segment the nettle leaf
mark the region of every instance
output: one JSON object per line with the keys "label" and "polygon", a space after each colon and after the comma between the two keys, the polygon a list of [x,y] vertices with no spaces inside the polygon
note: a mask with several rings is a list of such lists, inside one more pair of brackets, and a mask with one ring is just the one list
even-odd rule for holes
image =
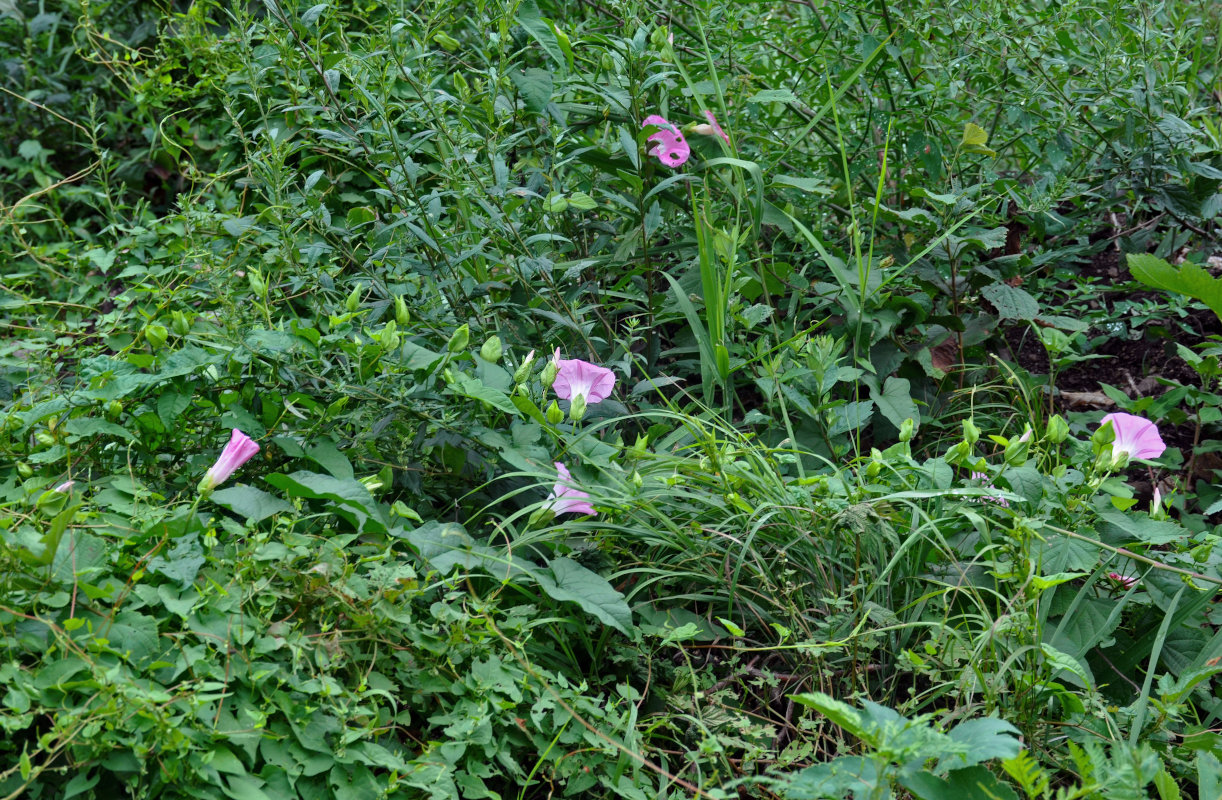
{"label": "nettle leaf", "polygon": [[165,556],[155,556],[148,561],[148,568],[151,573],[159,574],[184,586],[193,582],[206,560],[196,534],[191,534],[178,540]]}
{"label": "nettle leaf", "polygon": [[944,780],[928,772],[920,772],[901,776],[900,783],[920,800],[1019,800],[1018,796],[1010,786],[1004,783],[984,766],[974,766],[951,771]]}
{"label": "nettle leaf", "polygon": [[1191,533],[1177,523],[1170,521],[1156,521],[1141,513],[1126,513],[1115,511],[1106,511],[1100,514],[1103,523],[1100,527],[1100,532],[1109,543],[1129,543],[1138,542],[1155,545],[1186,541],[1191,537]]}
{"label": "nettle leaf", "polygon": [[1038,302],[1034,297],[1021,288],[1012,287],[1004,283],[997,283],[984,287],[980,293],[996,308],[1001,318],[1029,321],[1034,319],[1038,315],[1040,310]]}
{"label": "nettle leaf", "polygon": [[556,558],[551,561],[547,569],[540,569],[535,572],[535,576],[544,592],[554,599],[564,602],[574,602],[585,611],[605,623],[628,636],[633,627],[631,612],[622,594],[615,590],[605,578],[568,558]]}
{"label": "nettle leaf", "polygon": [[141,664],[159,653],[157,622],[155,618],[137,612],[127,611],[117,615],[112,623],[107,624],[104,618],[96,619],[94,627],[94,639],[106,639],[110,647],[116,651],[125,655],[132,663]]}
{"label": "nettle leaf", "polygon": [[871,397],[882,415],[898,429],[902,426],[906,419],[913,419],[914,423],[919,426],[920,422],[920,414],[911,396],[910,381],[904,378],[888,377],[881,392],[871,389]]}
{"label": "nettle leaf", "polygon": [[291,504],[276,496],[251,486],[243,485],[236,485],[214,492],[211,497],[212,501],[244,517],[251,522],[259,522],[277,513],[290,513],[295,510]]}
{"label": "nettle leaf", "polygon": [[545,111],[552,98],[554,86],[552,75],[549,71],[537,68],[530,68],[523,71],[511,73],[510,77],[522,98],[526,109],[533,113],[541,113]]}
{"label": "nettle leaf", "polygon": [[359,530],[381,533],[387,532],[385,509],[374,499],[365,485],[356,480],[335,478],[331,476],[305,471],[299,471],[289,475],[274,473],[264,478],[268,483],[286,492],[289,496],[330,501],[333,512],[350,522]]}
{"label": "nettle leaf", "polygon": [[887,785],[877,760],[860,756],[846,756],[812,766],[802,770],[790,777],[785,789],[785,797],[795,800],[825,800],[829,798],[842,798],[853,792],[855,796],[874,796],[880,784]]}

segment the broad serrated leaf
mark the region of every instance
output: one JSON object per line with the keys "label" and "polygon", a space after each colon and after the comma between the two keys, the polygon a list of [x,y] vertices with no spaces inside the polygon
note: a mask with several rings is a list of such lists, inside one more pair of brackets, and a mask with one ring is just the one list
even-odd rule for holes
{"label": "broad serrated leaf", "polygon": [[997,309],[999,316],[1003,318],[1029,321],[1035,318],[1039,313],[1039,305],[1036,299],[1024,290],[1004,283],[996,283],[985,287],[981,290],[981,294]]}
{"label": "broad serrated leaf", "polygon": [[555,600],[572,602],[604,623],[629,636],[633,626],[631,613],[621,593],[615,590],[607,580],[600,575],[567,558],[556,558],[551,561],[547,569],[537,571],[536,577],[542,590]]}
{"label": "broad serrated leaf", "polygon": [[236,485],[213,492],[210,499],[220,505],[244,517],[250,522],[259,522],[277,513],[289,513],[294,510],[293,506],[282,499],[269,493],[248,485]]}
{"label": "broad serrated leaf", "polygon": [[906,419],[912,419],[919,428],[920,420],[920,414],[911,396],[910,381],[904,378],[888,377],[881,392],[871,391],[871,397],[880,413],[898,429],[902,426]]}

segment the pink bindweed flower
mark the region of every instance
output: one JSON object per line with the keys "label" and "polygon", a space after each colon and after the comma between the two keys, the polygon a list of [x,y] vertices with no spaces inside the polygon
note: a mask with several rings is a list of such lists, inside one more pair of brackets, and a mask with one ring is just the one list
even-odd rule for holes
{"label": "pink bindweed flower", "polygon": [[1100,425],[1112,423],[1114,434],[1112,446],[1113,456],[1119,461],[1122,454],[1129,458],[1144,459],[1157,458],[1167,449],[1155,424],[1144,418],[1123,412],[1109,414],[1102,418]]}
{"label": "pink bindweed flower", "polygon": [[552,386],[559,398],[571,401],[580,395],[587,405],[597,404],[608,397],[615,388],[615,375],[612,370],[578,359],[560,359],[558,347],[553,359],[558,371]]}
{"label": "pink bindweed flower", "polygon": [[729,136],[725,132],[718,123],[713,112],[705,109],[704,113],[709,122],[706,124],[700,124],[693,127],[691,131],[705,135],[716,135],[722,138],[726,144],[730,144]]}
{"label": "pink bindweed flower", "polygon": [[593,516],[597,513],[588,500],[590,495],[572,486],[572,477],[566,466],[560,462],[553,462],[559,474],[559,480],[553,487],[552,493],[548,495],[546,508],[550,508],[556,515],[567,513],[576,513]]}
{"label": "pink bindweed flower", "polygon": [[643,119],[642,126],[655,126],[662,129],[648,136],[646,141],[657,142],[655,146],[647,152],[650,155],[656,156],[662,164],[673,168],[681,165],[687,161],[690,155],[690,147],[677,127],[660,115],[654,114]]}
{"label": "pink bindweed flower", "polygon": [[[974,480],[980,480],[983,486],[990,488],[995,488],[993,484],[988,478],[986,473],[973,471],[970,476]],[[1009,508],[1009,503],[1004,497],[996,496],[984,496],[980,499],[993,502],[1005,508]]]}
{"label": "pink bindweed flower", "polygon": [[61,493],[69,493],[75,484],[75,480],[68,480],[55,487],[54,491]]}
{"label": "pink bindweed flower", "polygon": [[209,492],[229,478],[232,474],[259,451],[259,445],[238,429],[233,429],[230,440],[215,463],[207,472],[199,485],[199,491],[204,492]]}
{"label": "pink bindweed flower", "polygon": [[1130,589],[1138,583],[1138,579],[1135,577],[1122,575],[1116,572],[1108,572],[1107,577],[1112,581],[1125,589]]}

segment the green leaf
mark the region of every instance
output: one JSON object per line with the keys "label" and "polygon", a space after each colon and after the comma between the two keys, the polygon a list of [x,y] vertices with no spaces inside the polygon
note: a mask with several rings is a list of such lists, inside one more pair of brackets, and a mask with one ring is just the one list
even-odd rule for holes
{"label": "green leaf", "polygon": [[131,442],[136,441],[136,436],[124,428],[118,425],[103,419],[88,417],[77,417],[70,420],[64,425],[64,429],[73,436],[68,440],[73,442],[99,435],[113,435]]}
{"label": "green leaf", "polygon": [[779,89],[773,89],[761,90],[747,99],[748,103],[760,104],[777,102],[788,103],[797,103],[798,99],[791,90],[783,88]]}
{"label": "green leaf", "polygon": [[568,558],[552,559],[547,570],[538,570],[536,576],[543,591],[554,599],[564,602],[574,602],[585,611],[606,624],[629,636],[633,626],[631,613],[622,594],[615,590],[607,580]]}
{"label": "green leaf", "polygon": [[1054,681],[1061,670],[1068,671],[1079,678],[1083,686],[1088,688],[1092,686],[1092,680],[1086,669],[1079,660],[1045,642],[1040,645],[1041,650],[1045,657],[1046,663],[1053,668],[1052,677]]}
{"label": "green leaf", "polygon": [[1126,255],[1130,273],[1139,281],[1155,288],[1186,295],[1202,302],[1210,308],[1222,320],[1222,281],[1212,276],[1209,272],[1197,265],[1187,261],[1178,268],[1151,254],[1138,253]]}
{"label": "green leaf", "polygon": [[867,728],[863,721],[860,711],[852,706],[837,700],[828,695],[821,692],[811,692],[794,695],[790,698],[801,705],[813,708],[829,718],[837,725],[860,738],[866,734]]}
{"label": "green leaf", "polygon": [[1157,545],[1187,541],[1191,536],[1190,532],[1177,523],[1169,521],[1157,521],[1142,513],[1126,513],[1108,510],[1099,514],[1104,523],[1099,527],[1102,538],[1112,544],[1131,544],[1135,542]]}
{"label": "green leaf", "polygon": [[155,556],[149,560],[148,566],[150,573],[159,574],[184,586],[193,582],[206,559],[194,533],[182,537],[168,551],[165,556]]}
{"label": "green leaf", "polygon": [[918,772],[901,776],[899,782],[919,800],[1019,800],[1018,796],[1010,786],[1002,782],[986,768],[980,765],[951,771],[945,780],[927,772]]}
{"label": "green leaf", "polygon": [[1039,313],[1039,305],[1035,298],[1021,288],[1012,287],[1004,283],[997,283],[984,287],[980,293],[997,309],[999,316],[1003,318],[1029,321],[1034,319]]}
{"label": "green leaf", "polygon": [[875,797],[879,787],[888,785],[876,760],[859,756],[845,756],[806,768],[793,775],[785,788],[784,796],[790,800],[826,800],[830,798],[842,798],[852,791],[854,797]]}
{"label": "green leaf", "polygon": [[988,141],[988,134],[983,128],[973,122],[969,122],[965,124],[962,136],[961,144],[965,146],[980,145],[986,145]]}
{"label": "green leaf", "polygon": [[905,420],[911,418],[918,427],[920,423],[920,414],[910,394],[910,381],[904,378],[888,377],[881,392],[877,392],[871,389],[871,396],[881,414],[898,429],[902,426]]}
{"label": "green leaf", "polygon": [[269,493],[248,485],[236,485],[213,492],[210,499],[220,505],[244,517],[251,522],[259,522],[277,513],[289,513],[294,511],[294,507],[284,500]]}
{"label": "green leaf", "polygon": [[466,397],[486,402],[493,407],[511,414],[516,417],[518,413],[517,407],[506,393],[487,386],[478,379],[458,372],[448,387],[447,393]]}
{"label": "green leaf", "polygon": [[157,623],[155,618],[137,612],[125,611],[116,616],[113,623],[108,625],[100,619],[94,623],[95,638],[107,640],[111,648],[126,655],[132,663],[141,664],[159,653]]}
{"label": "green leaf", "polygon": [[358,481],[351,479],[339,479],[331,476],[305,471],[299,471],[289,475],[274,473],[264,478],[267,482],[292,496],[331,501],[333,511],[354,525],[358,530],[385,533],[387,529],[384,508],[371,496],[367,487]]}
{"label": "green leaf", "polygon": [[516,20],[529,35],[536,40],[547,54],[562,71],[566,65],[566,60],[552,25],[543,17],[535,0],[524,0],[518,10]]}
{"label": "green leaf", "polygon": [[526,109],[533,113],[543,113],[546,109],[551,100],[554,87],[552,74],[546,70],[535,68],[530,68],[523,71],[511,72],[510,77],[522,98]]}

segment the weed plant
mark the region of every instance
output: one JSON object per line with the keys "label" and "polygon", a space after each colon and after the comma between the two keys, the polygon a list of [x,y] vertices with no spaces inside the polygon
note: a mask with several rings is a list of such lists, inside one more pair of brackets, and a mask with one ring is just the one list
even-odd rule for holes
{"label": "weed plant", "polygon": [[[1209,338],[1222,296],[1206,266],[1218,248],[1222,146],[1216,115],[1222,19],[1210,3],[815,3],[650,5],[639,0],[229,3],[0,2],[0,305],[0,798],[732,798],[1104,799],[1222,797],[1218,635],[1217,343]],[[1116,339],[1191,330],[1171,348],[1187,370],[1150,385],[1099,382],[1118,416],[1069,404],[1062,379]],[[1025,336],[1046,360],[1045,373],[1010,348]],[[1110,257],[1118,266],[1110,280],[1081,275]]]}

